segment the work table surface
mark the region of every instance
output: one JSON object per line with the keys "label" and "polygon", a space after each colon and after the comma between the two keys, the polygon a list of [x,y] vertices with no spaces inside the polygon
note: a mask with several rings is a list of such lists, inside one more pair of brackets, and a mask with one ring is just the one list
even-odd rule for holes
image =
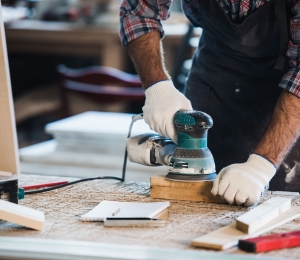
{"label": "work table surface", "polygon": [[[128,181],[123,183],[113,180],[97,180],[80,183],[54,191],[33,195],[27,195],[19,204],[43,211],[46,219],[45,225],[42,231],[33,231],[8,222],[0,223],[0,236],[39,238],[86,241],[121,244],[126,245],[141,245],[158,247],[182,249],[204,250],[190,246],[191,240],[233,222],[235,218],[248,211],[245,207],[200,202],[171,200],[171,205],[169,209],[169,220],[166,226],[161,228],[134,228],[104,227],[102,222],[80,222],[80,216],[86,213],[103,200],[141,202],[162,201],[150,199],[150,184],[145,182],[138,182]],[[21,175],[19,182],[22,185],[62,180],[76,180],[71,178],[31,175]],[[268,252],[260,255],[300,259],[300,247]],[[274,192],[267,191],[264,196],[263,201],[275,196],[290,197],[293,205],[300,205],[300,196],[294,193]],[[288,232],[299,229],[300,219],[296,219],[272,231],[272,233]],[[224,252],[236,254],[245,252],[233,248]]]}

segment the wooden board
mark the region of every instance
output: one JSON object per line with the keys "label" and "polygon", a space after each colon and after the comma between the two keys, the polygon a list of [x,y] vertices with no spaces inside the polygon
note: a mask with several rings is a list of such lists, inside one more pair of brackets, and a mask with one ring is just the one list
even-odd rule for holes
{"label": "wooden board", "polygon": [[44,213],[40,211],[22,206],[17,204],[12,203],[4,200],[0,200],[0,219],[3,220],[18,224],[32,229],[38,230],[42,230],[45,220]]}
{"label": "wooden board", "polygon": [[[7,53],[5,33],[2,19],[2,15],[0,11],[0,77],[0,139],[0,170],[2,171],[11,172],[15,174],[19,172],[19,161],[17,141],[15,125],[15,121],[13,105],[9,70]],[[1,3],[0,6],[1,9]]]}
{"label": "wooden board", "polygon": [[224,250],[232,247],[237,245],[239,240],[258,236],[284,224],[295,219],[300,217],[300,206],[293,206],[288,210],[281,214],[276,218],[268,223],[252,234],[247,234],[237,229],[236,228],[236,223],[234,223],[207,234],[199,237],[192,240],[192,246],[201,247],[219,250]]}
{"label": "wooden board", "polygon": [[280,215],[282,213],[291,208],[291,198],[274,197],[267,201],[266,201],[253,209],[242,215],[236,219],[236,225],[237,229],[246,233],[251,234],[255,232],[263,226]]}
{"label": "wooden board", "polygon": [[191,182],[187,182],[173,181],[167,180],[164,176],[160,175],[161,176],[154,176],[150,178],[150,197],[152,198],[171,199],[182,200],[199,201],[206,202],[223,203],[227,203],[219,196],[212,196],[211,192],[213,181]]}
{"label": "wooden board", "polygon": [[11,177],[12,175],[12,173],[10,172],[0,171],[0,176]]}
{"label": "wooden board", "polygon": [[[23,246],[22,242],[16,243],[10,242],[10,248],[3,241],[11,237],[35,238],[40,244],[45,238],[54,240],[61,239],[75,241],[103,243],[108,243],[112,245],[120,244],[128,248],[131,244],[139,248],[144,246],[159,247],[163,249],[173,248],[177,250],[185,249],[181,256],[174,255],[167,259],[190,259],[186,249],[192,249],[189,245],[192,239],[220,228],[233,222],[236,217],[246,212],[246,208],[224,204],[189,201],[170,200],[171,205],[168,223],[164,228],[143,229],[135,228],[105,228],[101,222],[79,222],[79,217],[95,207],[101,200],[136,202],[144,202],[163,201],[159,199],[150,199],[150,182],[137,182],[129,181],[121,182],[113,180],[96,180],[91,182],[86,182],[50,192],[27,196],[18,202],[22,205],[33,208],[44,212],[46,219],[45,225],[42,232],[25,229],[8,222],[0,223],[0,237],[4,237],[0,242],[0,257],[6,247],[8,255],[12,256],[12,252],[17,248],[21,250],[20,243],[25,250],[30,250],[28,246]],[[19,181],[21,186],[36,183],[42,183],[65,180],[72,181],[76,178],[21,174]],[[286,257],[298,260],[300,253],[300,247],[291,249],[267,252],[261,256],[265,259],[274,256],[278,259]],[[226,252],[228,259],[248,259],[253,255],[245,254],[236,247]],[[281,233],[299,229],[299,219],[277,228],[274,232]],[[300,205],[300,195],[290,195],[288,192],[274,195],[279,196],[291,197],[295,204]],[[218,259],[219,254],[223,252],[204,251],[194,248],[193,252],[214,253],[213,259]],[[48,250],[52,250],[53,254],[45,252],[44,258],[53,259],[54,246],[50,245]],[[271,191],[266,191],[262,200],[267,200],[273,196]],[[77,252],[82,253],[83,249],[72,245],[71,252],[76,248]],[[66,252],[66,245],[60,244],[61,252]],[[130,252],[129,260],[138,253]],[[155,256],[149,259],[162,259],[162,257]],[[208,259],[203,256],[198,255],[198,259]],[[80,259],[89,259],[83,255]],[[42,248],[32,245],[37,250]],[[78,259],[73,256],[67,259]]]}

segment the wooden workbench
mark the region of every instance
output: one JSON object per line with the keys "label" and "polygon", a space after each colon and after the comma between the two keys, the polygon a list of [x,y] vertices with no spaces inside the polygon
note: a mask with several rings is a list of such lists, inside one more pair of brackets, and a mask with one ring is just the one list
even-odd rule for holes
{"label": "wooden workbench", "polygon": [[[217,204],[186,201],[171,201],[171,206],[169,209],[169,220],[167,225],[162,228],[105,228],[101,222],[81,222],[79,217],[90,210],[103,200],[134,201],[144,202],[157,201],[160,200],[152,200],[149,195],[149,183],[143,182],[129,182],[121,183],[111,180],[102,181],[98,181],[86,182],[63,188],[57,191],[34,195],[28,195],[25,199],[20,201],[20,204],[44,211],[46,219],[46,223],[42,231],[39,232],[20,227],[11,223],[0,223],[0,236],[13,237],[19,237],[49,239],[55,239],[97,242],[122,245],[150,246],[154,247],[185,250],[189,249],[204,253],[204,249],[193,248],[189,245],[192,239],[233,222],[235,218],[248,210],[239,206],[232,206],[225,204]],[[260,256],[270,256],[299,259],[300,255],[300,247],[297,248],[287,249],[260,254]],[[20,184],[39,183],[64,179],[60,177],[29,175],[22,175],[20,179]],[[278,196],[291,197],[293,205],[300,205],[300,196],[294,193],[266,192],[263,199],[266,200],[273,196]],[[299,219],[286,224],[281,227],[274,230],[273,232],[285,232],[299,229],[300,218]],[[250,255],[238,250],[236,247],[225,252],[233,255],[242,254],[239,259]]]}
{"label": "wooden workbench", "polygon": [[[82,24],[78,24],[63,22],[46,22],[34,20],[28,20],[16,21],[6,24],[6,36],[9,53],[46,55],[65,56],[71,56],[92,57],[99,60],[100,65],[116,68],[125,71],[128,64],[129,57],[126,50],[122,45],[119,37],[118,30],[119,25],[118,20],[114,18],[101,25],[93,25],[87,26]],[[174,54],[182,38],[188,29],[187,21],[173,24],[165,24],[164,27],[167,35],[163,41],[165,48],[166,65],[170,71],[172,68]]]}

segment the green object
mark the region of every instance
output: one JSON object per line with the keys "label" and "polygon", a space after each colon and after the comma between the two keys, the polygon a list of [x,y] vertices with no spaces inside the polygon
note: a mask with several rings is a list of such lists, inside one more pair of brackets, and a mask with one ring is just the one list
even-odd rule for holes
{"label": "green object", "polygon": [[178,146],[184,149],[197,149],[206,148],[207,146],[207,138],[194,138],[184,133],[178,133]]}
{"label": "green object", "polygon": [[23,188],[18,188],[18,199],[24,199],[25,195],[25,192]]}
{"label": "green object", "polygon": [[189,181],[210,180],[214,179],[216,175],[214,159],[207,145],[207,137],[208,129],[213,126],[213,120],[209,115],[203,112],[194,110],[179,110],[174,117],[174,124],[177,132],[178,140],[178,146],[172,155],[169,166],[166,178],[168,179],[180,181]]}
{"label": "green object", "polygon": [[192,116],[185,114],[184,114],[179,111],[179,112],[176,113],[174,119],[174,123],[178,125],[195,125],[195,120]]}

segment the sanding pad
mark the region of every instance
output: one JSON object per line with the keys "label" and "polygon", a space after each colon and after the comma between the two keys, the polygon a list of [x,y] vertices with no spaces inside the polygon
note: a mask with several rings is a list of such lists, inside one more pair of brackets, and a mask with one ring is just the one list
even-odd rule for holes
{"label": "sanding pad", "polygon": [[216,173],[206,174],[200,174],[196,175],[188,174],[180,174],[168,173],[165,177],[166,179],[174,181],[192,182],[209,181],[213,180],[215,179],[217,175]]}

